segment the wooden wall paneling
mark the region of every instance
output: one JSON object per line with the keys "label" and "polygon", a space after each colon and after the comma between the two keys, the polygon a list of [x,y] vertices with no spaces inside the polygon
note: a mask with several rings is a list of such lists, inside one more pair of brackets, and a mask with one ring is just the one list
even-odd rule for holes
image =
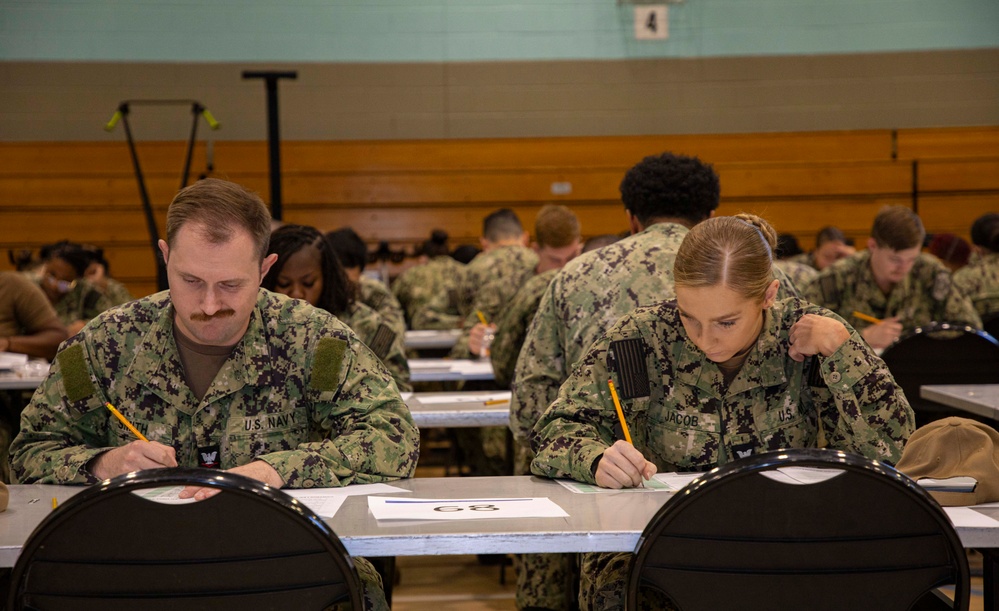
{"label": "wooden wall paneling", "polygon": [[981,159],[937,160],[923,161],[918,164],[919,191],[934,192],[988,191],[999,193],[999,156],[992,158]]}
{"label": "wooden wall paneling", "polygon": [[975,220],[984,214],[999,212],[999,193],[983,194],[941,194],[921,195],[918,209],[919,215],[929,233],[940,232],[954,233],[970,241],[970,227]]}
{"label": "wooden wall paneling", "polygon": [[[133,176],[133,167],[128,147],[124,140],[120,143],[108,142],[10,142],[0,143],[0,176],[104,175]],[[178,186],[183,164],[187,142],[137,142],[136,147],[143,173],[175,175]],[[192,175],[205,168],[205,142],[201,141],[195,145],[192,157]],[[266,169],[266,143],[263,143],[264,158],[262,165]]]}
{"label": "wooden wall paneling", "polygon": [[903,129],[897,131],[897,150],[899,159],[963,158],[999,156],[999,126],[941,128],[929,129]]}

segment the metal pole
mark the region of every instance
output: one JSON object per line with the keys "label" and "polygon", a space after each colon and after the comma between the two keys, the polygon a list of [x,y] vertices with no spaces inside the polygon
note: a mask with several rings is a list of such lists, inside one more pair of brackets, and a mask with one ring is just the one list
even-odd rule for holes
{"label": "metal pole", "polygon": [[148,229],[157,269],[157,287],[159,291],[166,290],[168,286],[165,264],[161,256],[158,245],[159,237],[157,224],[145,183],[135,145],[128,121],[129,106],[126,102],[118,106],[136,176]]}
{"label": "metal pole", "polygon": [[195,142],[199,115],[204,111],[204,107],[195,101],[192,105],[192,125],[189,138],[187,145],[185,159],[180,186],[180,190],[187,186],[192,158],[194,144]]}
{"label": "metal pole", "polygon": [[297,71],[244,71],[241,76],[245,79],[259,78],[264,79],[267,97],[268,140],[271,207],[272,218],[282,221],[282,211],[279,119],[278,106],[278,79],[285,78],[293,80],[297,78]]}

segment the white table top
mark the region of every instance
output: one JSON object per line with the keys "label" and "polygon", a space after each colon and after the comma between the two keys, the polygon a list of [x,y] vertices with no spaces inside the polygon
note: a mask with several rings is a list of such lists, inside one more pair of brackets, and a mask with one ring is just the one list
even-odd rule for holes
{"label": "white table top", "polygon": [[976,384],[972,385],[926,385],[920,387],[920,397],[951,407],[963,410],[976,415],[999,420],[999,385],[991,384]]}
{"label": "white table top", "polygon": [[453,347],[461,335],[461,329],[449,329],[447,330],[406,330],[404,338],[404,346],[408,349],[448,349]]}
{"label": "white table top", "polygon": [[476,360],[466,359],[411,359],[408,361],[410,370],[410,380],[414,382],[437,381],[482,380],[494,380],[494,374],[489,359]]}
{"label": "white table top", "polygon": [[473,391],[471,392],[424,393],[401,393],[410,411],[418,428],[443,427],[459,428],[463,427],[508,426],[511,391]]}
{"label": "white table top", "polygon": [[0,390],[32,390],[36,388],[44,381],[48,374],[49,366],[47,362],[41,361],[32,361],[29,365],[9,371],[0,372]]}
{"label": "white table top", "polygon": [[[648,521],[670,497],[670,493],[628,491],[600,494],[574,494],[552,480],[522,476],[472,478],[418,478],[394,482],[390,485],[413,491],[415,498],[503,498],[548,497],[570,514],[568,518],[547,518],[478,520],[379,522],[370,515],[365,496],[350,496],[334,517],[327,520],[352,555],[370,556],[467,554],[472,553],[550,553],[596,551],[633,551]],[[0,566],[13,566],[22,546],[35,527],[51,510],[51,500],[54,496],[61,503],[84,488],[75,486],[15,485],[10,487],[9,509],[0,515]],[[966,527],[959,525],[957,530],[964,546],[971,548],[999,548],[999,521],[996,526]],[[977,510],[994,519],[999,519],[999,506]]]}

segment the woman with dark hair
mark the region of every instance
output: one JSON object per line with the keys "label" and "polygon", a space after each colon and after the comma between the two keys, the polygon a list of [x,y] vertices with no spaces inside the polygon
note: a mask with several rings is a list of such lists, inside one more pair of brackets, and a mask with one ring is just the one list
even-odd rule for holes
{"label": "woman with dark hair", "polygon": [[89,321],[107,309],[130,300],[131,296],[126,293],[127,299],[123,296],[107,293],[85,277],[93,256],[80,244],[67,241],[62,241],[57,243],[43,247],[41,252],[44,264],[39,284],[55,309],[60,320],[67,328],[70,335],[74,335]]}
{"label": "woman with dark hair", "polygon": [[262,283],[263,288],[306,301],[312,305],[330,312],[351,328],[381,360],[391,374],[401,392],[411,391],[409,368],[404,354],[403,337],[392,331],[375,310],[355,300],[354,285],[348,279],[344,270],[325,237],[316,228],[300,225],[284,225],[271,234],[269,253],[279,256]]}

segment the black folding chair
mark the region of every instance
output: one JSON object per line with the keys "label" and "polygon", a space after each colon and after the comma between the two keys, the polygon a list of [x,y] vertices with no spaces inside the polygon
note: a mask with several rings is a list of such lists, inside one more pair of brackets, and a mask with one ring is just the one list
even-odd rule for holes
{"label": "black folding chair", "polygon": [[[157,469],[124,475],[95,485],[74,496],[51,513],[30,536],[13,570],[7,609],[80,610],[198,610],[247,611],[267,609],[321,610],[340,602],[350,602],[355,610],[363,609],[359,581],[351,559],[336,535],[315,513],[285,493],[248,478],[216,470],[198,469]],[[154,488],[190,485],[222,489],[221,493],[203,501],[186,504],[167,504],[146,499],[138,493]]]}
{"label": "black folding chair", "polygon": [[[645,530],[638,545],[629,583],[627,609],[636,609],[640,588],[648,588],[670,598],[681,611],[805,609],[811,611],[876,610],[883,611],[934,608],[968,609],[969,587],[968,559],[954,529],[939,505],[908,477],[882,463],[843,452],[801,448],[758,455],[714,469],[685,487],[657,513]],[[769,478],[786,466],[834,469],[824,481],[807,484],[786,483]],[[950,583],[956,587],[953,606],[933,589]]]}
{"label": "black folding chair", "polygon": [[983,330],[994,338],[999,337],[999,312],[996,312],[982,317],[983,323]]}
{"label": "black folding chair", "polygon": [[881,356],[915,412],[917,427],[944,417],[957,416],[977,418],[971,414],[941,405],[920,397],[920,385],[943,384],[978,384],[999,383],[999,342],[986,332],[966,326],[943,323],[933,323],[914,330],[886,349]]}

